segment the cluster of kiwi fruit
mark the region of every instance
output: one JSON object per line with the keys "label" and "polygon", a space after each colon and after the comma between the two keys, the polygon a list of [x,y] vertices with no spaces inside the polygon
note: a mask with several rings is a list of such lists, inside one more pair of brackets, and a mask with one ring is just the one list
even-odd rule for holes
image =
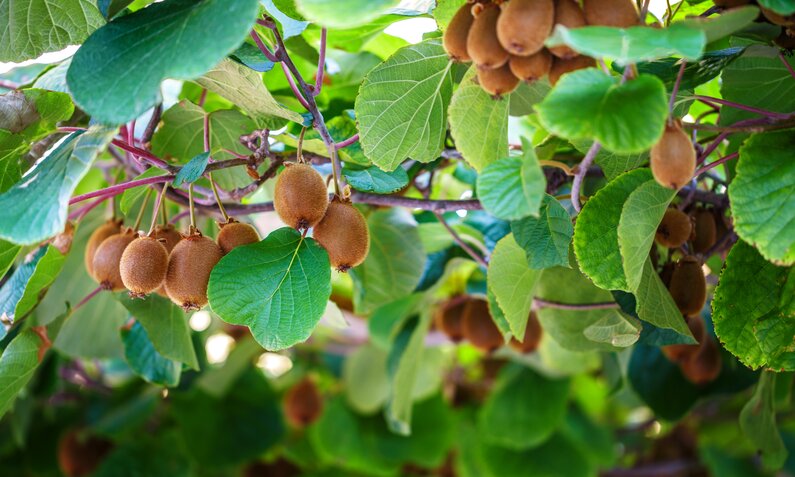
{"label": "cluster of kiwi fruit", "polygon": [[341,273],[361,264],[368,255],[370,243],[369,232],[365,217],[346,199],[336,196],[330,202],[326,184],[322,176],[310,165],[300,162],[287,164],[276,180],[274,199],[274,208],[283,222],[301,232],[313,228],[313,237],[328,253],[331,265]]}
{"label": "cluster of kiwi fruit", "polygon": [[701,385],[707,384],[713,381],[719,376],[722,366],[722,359],[719,347],[713,337],[706,329],[702,318],[696,314],[686,318],[688,326],[698,344],[684,345],[671,345],[662,347],[662,351],[668,360],[678,365],[684,377],[694,384]]}
{"label": "cluster of kiwi fruit", "polygon": [[[780,35],[775,39],[775,43],[782,48],[791,49],[795,48],[795,14],[787,15],[782,15],[771,10],[763,6],[758,5],[762,13],[761,18],[768,22],[782,27]],[[712,0],[715,5],[722,8],[731,8],[749,5],[754,5],[758,3],[753,0]]]}
{"label": "cluster of kiwi fruit", "polygon": [[114,444],[106,439],[86,433],[77,429],[69,429],[60,438],[57,445],[57,461],[62,474],[67,477],[85,477],[93,474],[112,450]]}
{"label": "cluster of kiwi fruit", "polygon": [[[494,322],[489,310],[487,301],[467,295],[459,295],[448,300],[440,305],[436,310],[434,316],[434,326],[455,343],[465,340],[475,347],[486,353],[491,353],[505,344],[503,336]],[[529,316],[524,336],[522,342],[513,337],[509,342],[509,346],[517,352],[523,354],[527,354],[536,350],[541,340],[542,334],[542,329],[535,313],[531,312]]]}
{"label": "cluster of kiwi fruit", "polygon": [[455,14],[443,35],[443,44],[448,55],[455,61],[467,62],[472,61],[477,65],[478,82],[485,91],[497,98],[513,91],[521,81],[534,82],[547,75],[551,84],[555,84],[564,73],[597,65],[592,58],[580,55],[566,45],[546,49],[544,43],[556,25],[560,24],[568,28],[576,28],[588,25],[627,27],[640,24],[639,15],[632,0],[584,0],[581,6],[578,0],[469,0]]}
{"label": "cluster of kiwi fruit", "polygon": [[297,429],[303,429],[315,422],[319,419],[323,412],[324,404],[323,398],[317,385],[312,378],[307,376],[289,389],[285,394],[283,400],[283,407],[285,418],[290,425]]}
{"label": "cluster of kiwi fruit", "polygon": [[697,254],[707,253],[717,242],[718,238],[726,234],[728,230],[725,218],[718,209],[709,209],[701,207],[692,208],[688,214],[674,207],[667,209],[655,233],[655,240],[659,245],[671,249],[677,249],[689,242],[689,250]]}

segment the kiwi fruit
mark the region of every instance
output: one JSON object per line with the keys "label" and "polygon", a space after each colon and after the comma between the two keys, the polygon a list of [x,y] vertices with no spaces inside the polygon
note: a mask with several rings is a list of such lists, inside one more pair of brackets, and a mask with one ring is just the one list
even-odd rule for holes
{"label": "kiwi fruit", "polygon": [[545,41],[552,31],[555,19],[555,6],[553,0],[511,0],[503,4],[502,11],[497,22],[497,36],[502,47],[511,54],[518,56],[528,56],[537,52],[543,48]]}
{"label": "kiwi fruit", "polygon": [[512,72],[511,68],[507,64],[495,69],[478,69],[477,74],[478,84],[489,94],[496,99],[501,98],[503,95],[508,94],[515,90],[519,83],[519,79]]}
{"label": "kiwi fruit", "polygon": [[362,214],[354,207],[350,203],[334,200],[329,205],[324,218],[314,227],[313,236],[328,253],[331,265],[340,272],[344,272],[361,264],[369,254],[370,241],[369,232],[366,220]]}
{"label": "kiwi fruit", "polygon": [[652,173],[659,184],[665,187],[678,190],[688,183],[692,178],[695,172],[696,162],[696,152],[689,137],[683,130],[679,121],[667,122],[662,138],[651,148],[650,161]]}
{"label": "kiwi fruit", "polygon": [[658,244],[668,248],[680,248],[691,236],[693,227],[690,217],[683,212],[675,208],[669,208],[666,211],[655,233],[655,239]]}
{"label": "kiwi fruit", "polygon": [[57,455],[58,465],[63,475],[67,477],[83,477],[93,474],[113,448],[113,442],[96,436],[82,435],[77,429],[70,429],[59,439],[57,447]]}
{"label": "kiwi fruit", "polygon": [[219,224],[220,230],[216,240],[224,255],[228,253],[233,249],[239,246],[260,242],[260,238],[256,229],[250,224],[239,222],[233,219],[229,219],[226,223]]}
{"label": "kiwi fruit", "polygon": [[201,309],[208,303],[207,290],[210,274],[213,268],[222,257],[221,249],[214,241],[198,233],[194,233],[180,241],[170,253],[168,267],[165,282],[166,293],[173,302],[187,311]]}
{"label": "kiwi fruit", "polygon": [[[576,0],[556,0],[555,5],[555,17],[554,24],[564,26],[567,28],[579,28],[587,25],[583,11],[579,4]],[[554,47],[548,50],[555,56],[564,59],[572,58],[578,55],[576,51],[565,45]]]}
{"label": "kiwi fruit", "polygon": [[182,240],[183,236],[173,225],[169,224],[170,225],[157,225],[153,231],[152,236],[163,244],[168,252],[170,253],[177,244]]}
{"label": "kiwi fruit", "polygon": [[468,300],[466,296],[461,296],[450,299],[440,306],[436,311],[434,318],[434,322],[437,328],[443,332],[452,342],[460,342],[464,337],[462,325],[463,323],[463,312]]}
{"label": "kiwi fruit", "polygon": [[284,170],[279,175],[276,182],[274,196],[274,203],[275,209],[282,221],[296,229],[304,229],[315,226],[323,217],[329,202],[327,188],[322,176],[309,165],[300,163],[298,164],[287,164]]}
{"label": "kiwi fruit", "polygon": [[302,429],[313,423],[322,415],[323,407],[323,400],[319,390],[313,380],[307,377],[302,380],[291,388],[285,394],[283,403],[285,418],[294,428]]}
{"label": "kiwi fruit", "polygon": [[488,69],[492,69],[500,67],[504,65],[508,62],[510,54],[502,46],[497,37],[497,24],[500,13],[500,8],[493,4],[486,4],[482,9],[475,17],[467,37],[467,50],[471,59],[477,64],[479,68]]}
{"label": "kiwi fruit", "polygon": [[696,352],[687,360],[680,364],[680,368],[684,377],[694,384],[701,385],[714,381],[720,374],[722,366],[722,360],[719,347],[710,335],[706,335],[704,339],[698,347]]}
{"label": "kiwi fruit", "polygon": [[693,215],[695,224],[694,231],[694,237],[691,244],[692,248],[695,253],[703,253],[710,249],[717,241],[717,226],[715,221],[715,217],[711,211],[700,208],[695,210]]}
{"label": "kiwi fruit", "polygon": [[631,0],[583,0],[583,7],[584,15],[588,25],[617,27],[624,28],[638,25],[640,22],[639,15],[634,2]]}
{"label": "kiwi fruit", "polygon": [[706,280],[702,270],[700,261],[694,256],[685,256],[677,262],[672,274],[669,289],[670,293],[681,313],[685,315],[691,315],[699,313],[702,309],[706,301]]}
{"label": "kiwi fruit", "polygon": [[671,279],[673,275],[673,271],[674,271],[677,265],[673,262],[668,262],[663,265],[661,270],[659,274],[661,280],[667,289],[670,285]]}
{"label": "kiwi fruit", "polygon": [[[688,360],[699,351],[699,344],[678,344],[676,345],[661,346],[661,350],[668,360],[674,363],[682,363]],[[700,343],[704,340],[705,328],[704,323],[700,316],[696,315],[691,317],[686,318],[688,326],[694,338]]]}
{"label": "kiwi fruit", "polygon": [[713,0],[714,5],[723,8],[732,8],[736,7],[750,4],[752,0]]}
{"label": "kiwi fruit", "polygon": [[472,25],[474,21],[474,17],[472,13],[472,7],[469,3],[465,3],[456,13],[450,22],[443,36],[443,46],[448,55],[453,61],[464,62],[471,61],[467,48],[467,38]]}
{"label": "kiwi fruit", "polygon": [[789,15],[785,16],[775,12],[767,8],[760,6],[762,13],[767,20],[771,23],[782,26],[787,27],[795,27],[795,15]]}
{"label": "kiwi fruit", "polygon": [[491,352],[501,347],[504,343],[503,337],[490,315],[487,302],[480,299],[472,299],[467,301],[463,311],[462,329],[464,337],[475,347],[485,352]]}
{"label": "kiwi fruit", "polygon": [[523,354],[529,354],[537,349],[542,337],[543,332],[539,321],[535,313],[531,311],[525,330],[523,341],[519,342],[517,339],[513,338],[509,341],[509,346],[516,351]]}
{"label": "kiwi fruit", "polygon": [[104,240],[96,250],[92,264],[94,277],[103,289],[115,292],[120,291],[125,289],[120,272],[120,264],[123,253],[129,244],[136,239],[136,235],[131,229],[127,229]]}
{"label": "kiwi fruit", "polygon": [[596,65],[596,61],[591,57],[579,55],[569,59],[554,58],[548,75],[550,84],[554,86],[564,74],[578,70],[597,66]]}
{"label": "kiwi fruit", "polygon": [[786,28],[782,28],[780,35],[774,40],[775,44],[781,48],[791,50],[795,49],[795,35],[791,35],[787,32]]}
{"label": "kiwi fruit", "polygon": [[158,289],[164,282],[168,268],[169,254],[164,244],[153,237],[144,236],[135,239],[125,248],[120,260],[120,273],[123,284],[129,291],[131,297],[142,297]]}
{"label": "kiwi fruit", "polygon": [[523,80],[529,83],[539,80],[544,76],[549,73],[552,63],[552,56],[547,49],[543,49],[532,55],[524,57],[516,56],[511,56],[509,63],[510,70],[516,78]]}
{"label": "kiwi fruit", "polygon": [[85,267],[89,275],[95,278],[93,272],[93,262],[96,251],[104,240],[113,235],[120,233],[122,221],[120,220],[111,219],[106,222],[94,230],[90,236],[85,249],[84,258]]}

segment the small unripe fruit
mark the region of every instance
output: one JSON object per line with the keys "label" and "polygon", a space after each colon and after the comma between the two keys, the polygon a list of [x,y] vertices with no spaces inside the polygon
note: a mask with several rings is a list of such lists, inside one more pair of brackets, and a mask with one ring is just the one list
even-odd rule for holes
{"label": "small unripe fruit", "polygon": [[120,275],[125,288],[129,290],[131,297],[142,297],[158,289],[164,282],[168,267],[169,255],[166,246],[153,237],[139,237],[132,241],[125,249],[120,262]]}
{"label": "small unripe fruit", "polygon": [[463,312],[463,333],[465,338],[475,347],[485,352],[491,352],[501,347],[504,343],[503,337],[490,315],[487,302],[480,299],[472,299],[468,300]]}
{"label": "small unripe fruit", "polygon": [[695,253],[703,253],[710,249],[717,241],[717,229],[714,215],[711,211],[703,209],[697,209],[694,214],[694,220],[695,224],[694,231],[694,237],[692,243],[692,248]]}
{"label": "small unripe fruit", "polygon": [[369,253],[370,242],[368,226],[365,218],[357,209],[350,204],[335,200],[329,204],[326,214],[313,230],[313,237],[328,253],[331,266],[342,272],[346,271],[361,264]]}
{"label": "small unripe fruit", "polygon": [[477,76],[478,82],[482,88],[494,98],[501,98],[503,95],[508,94],[515,90],[519,83],[519,79],[513,74],[508,64],[495,69],[477,69]]}
{"label": "small unripe fruit", "polygon": [[683,212],[675,208],[669,208],[666,211],[662,220],[657,229],[655,236],[656,243],[668,248],[679,248],[691,237],[692,231],[692,223],[689,216]]}
{"label": "small unripe fruit", "polygon": [[324,216],[328,203],[328,191],[322,176],[308,164],[288,164],[278,177],[275,185],[274,200],[275,209],[281,219],[288,225],[296,229],[304,229],[315,226]]}
{"label": "small unripe fruit", "polygon": [[686,256],[679,260],[673,272],[669,288],[670,293],[681,313],[685,315],[691,315],[698,314],[703,308],[706,301],[706,280],[699,261],[694,256]]}
{"label": "small unripe fruit", "polygon": [[231,219],[228,223],[219,224],[220,230],[216,240],[224,255],[228,253],[233,249],[239,246],[260,242],[260,238],[258,232],[252,225],[235,221]]}
{"label": "small unripe fruit", "polygon": [[543,48],[545,40],[551,33],[555,18],[555,9],[553,0],[512,0],[503,5],[503,9],[497,23],[497,33],[501,46],[510,53],[519,56],[527,56],[535,53]]}
{"label": "small unripe fruit", "polygon": [[543,333],[540,323],[536,316],[535,312],[531,312],[527,323],[523,341],[519,342],[516,338],[512,338],[509,343],[509,346],[516,351],[523,354],[528,354],[536,350],[540,343]]}
{"label": "small unripe fruit", "polygon": [[286,420],[293,426],[299,429],[302,429],[312,424],[322,415],[323,407],[323,400],[319,390],[313,380],[309,378],[305,378],[287,391],[284,397],[284,412]]}
{"label": "small unripe fruit", "polygon": [[660,140],[651,149],[650,162],[652,173],[659,184],[668,188],[679,190],[690,181],[695,173],[696,161],[696,152],[689,136],[683,131],[679,122],[675,121],[667,124]]}
{"label": "small unripe fruit", "polygon": [[441,305],[436,311],[434,318],[435,325],[439,329],[453,342],[460,342],[463,338],[463,312],[468,300],[467,296],[459,296],[452,299]]}
{"label": "small unripe fruit", "polygon": [[496,5],[490,4],[485,6],[481,12],[476,16],[470,29],[467,39],[467,50],[471,59],[481,68],[491,69],[500,67],[506,64],[509,58],[509,53],[501,45],[497,37],[497,22],[500,15],[500,9]]}
{"label": "small unripe fruit", "polygon": [[[579,4],[576,0],[556,0],[555,5],[555,19],[554,24],[564,26],[570,29],[582,27],[587,25],[583,11]],[[569,59],[578,55],[578,53],[566,45],[562,45],[548,49],[550,52],[557,57],[565,59]]]}
{"label": "small unripe fruit", "polygon": [[113,448],[113,443],[105,439],[94,436],[86,436],[81,438],[78,431],[73,429],[66,432],[59,441],[57,451],[58,465],[64,477],[84,477],[93,474]]}
{"label": "small unripe fruit", "polygon": [[624,28],[639,25],[639,16],[633,0],[583,0],[583,8],[586,20],[588,25],[601,26],[607,26]]}
{"label": "small unripe fruit", "polygon": [[87,243],[84,255],[84,262],[88,274],[94,278],[93,267],[93,262],[96,251],[104,240],[113,235],[120,233],[122,221],[110,219],[93,231]]}
{"label": "small unripe fruit", "polygon": [[[661,347],[661,350],[668,360],[674,363],[682,363],[688,360],[698,352],[699,348],[699,344],[679,344],[677,345],[670,345]],[[706,333],[704,323],[700,316],[696,315],[691,317],[686,318],[688,326],[694,338],[700,343],[703,341]]]}
{"label": "small unripe fruit", "polygon": [[176,230],[174,226],[169,224],[170,225],[157,225],[154,230],[152,236],[163,244],[168,252],[170,253],[178,243],[182,240],[183,236],[180,232]]}
{"label": "small unripe fruit", "polygon": [[698,347],[697,352],[679,366],[683,375],[691,382],[698,385],[706,384],[715,380],[720,374],[722,366],[722,360],[719,347],[712,337],[707,335]]}
{"label": "small unripe fruit", "polygon": [[214,241],[199,234],[195,234],[182,239],[172,251],[169,257],[169,263],[165,283],[166,292],[173,302],[187,311],[200,309],[208,303],[207,290],[210,274],[214,267],[222,257],[221,249]]}
{"label": "small unripe fruit", "polygon": [[529,83],[539,80],[549,72],[552,65],[552,56],[547,49],[543,49],[532,55],[526,57],[512,56],[509,61],[509,67],[514,76]]}
{"label": "small unripe fruit", "polygon": [[564,74],[578,70],[597,66],[596,65],[596,61],[592,58],[587,56],[576,56],[569,59],[554,58],[549,73],[549,83],[554,86]]}
{"label": "small unripe fruit", "polygon": [[120,262],[124,251],[131,242],[136,239],[136,234],[130,229],[109,237],[101,243],[94,256],[93,265],[94,277],[103,289],[113,291],[120,291],[125,289],[120,272]]}
{"label": "small unripe fruit", "polygon": [[443,37],[443,45],[445,50],[450,58],[455,61],[466,62],[471,60],[467,50],[467,38],[474,19],[472,12],[472,7],[469,3],[465,3],[456,13],[448,25]]}

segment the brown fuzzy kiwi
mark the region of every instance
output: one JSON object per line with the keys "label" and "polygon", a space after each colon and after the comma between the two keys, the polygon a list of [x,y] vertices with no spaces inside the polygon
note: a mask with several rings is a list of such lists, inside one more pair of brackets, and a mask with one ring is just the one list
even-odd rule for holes
{"label": "brown fuzzy kiwi", "polygon": [[213,268],[222,257],[221,248],[212,240],[197,233],[185,238],[173,249],[169,257],[169,263],[165,283],[166,292],[172,301],[187,311],[200,309],[208,303],[207,290],[210,274]]}
{"label": "brown fuzzy kiwi", "polygon": [[667,289],[670,285],[671,279],[676,266],[675,262],[666,262],[663,266],[659,274],[661,280]]}
{"label": "brown fuzzy kiwi", "polygon": [[275,209],[281,219],[288,225],[296,229],[304,229],[315,226],[323,217],[329,202],[327,188],[322,176],[308,164],[297,163],[299,164],[287,164],[284,170],[279,175],[276,182],[274,194],[274,203]]}
{"label": "brown fuzzy kiwi", "polygon": [[477,76],[478,82],[484,91],[490,94],[493,98],[498,99],[505,95],[510,93],[515,90],[519,83],[519,79],[513,74],[508,64],[495,69],[477,69]]}
{"label": "brown fuzzy kiwi", "polygon": [[684,244],[691,236],[693,227],[690,217],[683,212],[675,208],[669,208],[666,211],[655,233],[655,239],[658,244],[668,248],[678,248]]}
{"label": "brown fuzzy kiwi", "polygon": [[548,74],[552,65],[552,56],[547,49],[543,49],[532,55],[526,57],[512,56],[509,61],[509,66],[511,71],[515,77],[528,83],[536,81]]}
{"label": "brown fuzzy kiwi", "polygon": [[528,56],[537,52],[543,48],[545,40],[551,33],[555,18],[555,8],[553,0],[510,0],[507,4],[503,4],[502,12],[497,23],[497,35],[502,47],[510,53],[517,56]]}
{"label": "brown fuzzy kiwi", "polygon": [[714,5],[723,8],[732,8],[736,7],[750,4],[752,0],[713,0]]}
{"label": "brown fuzzy kiwi", "polygon": [[467,38],[472,25],[474,21],[474,17],[472,13],[472,5],[465,3],[456,13],[448,25],[443,37],[443,46],[448,55],[452,60],[460,62],[465,62],[472,61],[467,50]]}
{"label": "brown fuzzy kiwi", "polygon": [[773,24],[782,26],[787,27],[795,27],[795,15],[782,15],[769,9],[764,7],[760,7],[762,13],[767,20]]}
{"label": "brown fuzzy kiwi", "polygon": [[463,312],[468,300],[467,296],[459,296],[449,300],[441,305],[436,311],[434,317],[435,326],[444,333],[452,342],[459,342],[464,338],[463,329]]}
{"label": "brown fuzzy kiwi", "polygon": [[299,429],[302,429],[314,423],[322,414],[324,405],[322,395],[313,380],[307,377],[295,385],[286,392],[283,400],[284,414],[287,421],[293,426]]}
{"label": "brown fuzzy kiwi", "polygon": [[144,236],[134,239],[125,249],[120,260],[120,275],[124,285],[129,291],[130,297],[143,297],[159,288],[165,280],[169,261],[169,254],[164,244],[153,237]]}
{"label": "brown fuzzy kiwi", "polygon": [[[661,346],[661,350],[668,360],[674,363],[682,363],[688,360],[699,351],[699,344],[678,344],[678,345]],[[686,318],[688,326],[694,338],[700,343],[704,340],[705,328],[703,320],[700,316],[696,315],[691,317]]]}
{"label": "brown fuzzy kiwi", "polygon": [[79,431],[72,429],[66,432],[58,441],[57,454],[58,465],[64,477],[83,477],[93,474],[113,448],[113,443],[108,440],[94,436],[81,436]]}
{"label": "brown fuzzy kiwi", "polygon": [[471,59],[481,68],[490,69],[501,67],[507,63],[510,55],[502,46],[497,37],[497,22],[500,15],[500,8],[493,4],[484,5],[482,10],[476,15],[467,37],[467,50]]}
{"label": "brown fuzzy kiwi", "polygon": [[473,346],[485,352],[491,352],[501,347],[504,343],[504,338],[494,322],[489,312],[488,305],[485,300],[477,299],[470,299],[467,303],[463,311],[463,319],[462,328],[464,336]]}
{"label": "brown fuzzy kiwi", "polygon": [[516,351],[523,354],[528,354],[536,350],[540,343],[543,333],[540,323],[535,313],[531,311],[526,328],[523,341],[521,342],[514,338],[510,339],[509,346]]}
{"label": "brown fuzzy kiwi", "polygon": [[694,237],[692,243],[692,248],[695,253],[703,253],[710,249],[717,241],[717,229],[714,214],[709,210],[699,208],[694,213]]}
{"label": "brown fuzzy kiwi", "polygon": [[568,59],[554,58],[548,75],[550,84],[554,86],[564,74],[578,70],[597,66],[596,65],[596,61],[590,57],[581,55]]}
{"label": "brown fuzzy kiwi", "polygon": [[[555,25],[561,25],[567,28],[579,28],[587,25],[583,11],[577,0],[556,0],[555,5]],[[557,57],[565,59],[573,58],[579,54],[576,51],[565,45],[549,48],[550,52]]]}
{"label": "brown fuzzy kiwi", "polygon": [[624,28],[639,25],[639,15],[633,0],[583,0],[583,8],[586,20],[589,25],[619,27]]}
{"label": "brown fuzzy kiwi", "polygon": [[718,345],[711,336],[707,334],[695,353],[687,360],[680,364],[680,368],[686,379],[695,384],[702,385],[714,381],[720,374],[722,367],[722,359]]}
{"label": "brown fuzzy kiwi", "polygon": [[706,301],[706,280],[698,259],[692,256],[686,256],[679,260],[673,272],[669,288],[670,293],[681,313],[685,315],[693,315],[699,313],[702,309]]}
{"label": "brown fuzzy kiwi", "polygon": [[665,187],[678,190],[688,183],[695,173],[696,161],[696,152],[689,136],[682,130],[681,125],[677,120],[666,124],[665,130],[660,140],[651,148],[650,161],[652,173],[659,184]]}
{"label": "brown fuzzy kiwi", "polygon": [[93,267],[93,262],[96,251],[104,240],[113,235],[120,233],[122,221],[118,220],[110,219],[93,231],[88,241],[85,249],[84,258],[85,267],[88,274],[94,278]]}
{"label": "brown fuzzy kiwi", "polygon": [[152,236],[163,244],[168,252],[170,253],[177,244],[182,240],[183,236],[173,225],[169,224],[170,225],[157,225],[154,230]]}
{"label": "brown fuzzy kiwi", "polygon": [[120,266],[121,258],[125,249],[132,241],[136,239],[136,235],[131,229],[127,229],[104,240],[97,249],[94,256],[93,265],[94,278],[100,285],[103,289],[117,292],[125,289],[120,272]]}
{"label": "brown fuzzy kiwi", "polygon": [[322,220],[316,225],[313,231],[313,237],[328,253],[331,265],[339,271],[344,272],[361,264],[369,253],[370,242],[369,231],[366,220],[362,214],[349,203],[334,199],[329,205],[326,213]]}
{"label": "brown fuzzy kiwi", "polygon": [[782,28],[780,35],[774,40],[775,44],[780,47],[786,49],[791,50],[795,49],[795,34],[791,35],[788,32],[786,28]]}
{"label": "brown fuzzy kiwi", "polygon": [[239,246],[260,242],[260,238],[256,229],[250,224],[238,222],[232,219],[225,223],[219,224],[220,230],[216,240],[224,255],[228,253],[233,249]]}

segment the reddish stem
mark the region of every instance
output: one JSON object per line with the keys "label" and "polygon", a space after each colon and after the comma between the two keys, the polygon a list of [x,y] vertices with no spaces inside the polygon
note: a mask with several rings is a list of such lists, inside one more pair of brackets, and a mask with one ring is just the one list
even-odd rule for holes
{"label": "reddish stem", "polygon": [[69,220],[80,220],[94,208],[104,202],[108,197],[104,196],[98,198],[94,201],[76,210],[69,215]]}
{"label": "reddish stem", "polygon": [[261,39],[255,30],[251,30],[250,35],[255,42],[257,46],[266,58],[270,61],[275,63],[280,61],[275,54],[270,51]]}
{"label": "reddish stem", "polygon": [[345,140],[335,144],[336,149],[341,149],[345,147],[349,146],[357,142],[358,142],[360,137],[358,133]]}
{"label": "reddish stem", "polygon": [[595,141],[590,148],[582,161],[577,167],[577,172],[572,183],[571,196],[571,201],[573,206],[577,212],[581,211],[580,195],[582,184],[587,173],[587,172],[601,148],[601,144],[597,141]]}
{"label": "reddish stem", "polygon": [[779,52],[779,57],[787,70],[788,70],[792,77],[795,78],[795,71],[791,65],[789,63],[783,53]]}
{"label": "reddish stem", "polygon": [[94,198],[99,197],[106,199],[122,193],[124,191],[135,187],[160,183],[171,182],[175,176],[171,175],[167,175],[165,176],[158,176],[135,180],[112,186],[74,197],[69,202],[70,205]]}
{"label": "reddish stem", "polygon": [[11,90],[15,90],[19,89],[20,85],[17,83],[12,81],[4,80],[0,80],[0,88],[3,88]]}
{"label": "reddish stem", "polygon": [[292,75],[287,66],[281,61],[281,66],[285,76],[295,96],[301,104],[305,109],[310,110],[309,104],[303,96],[299,90]]}
{"label": "reddish stem", "polygon": [[321,28],[318,67],[316,77],[315,88],[312,95],[316,96],[320,94],[323,84],[325,65],[327,38],[327,28]]}
{"label": "reddish stem", "polygon": [[72,314],[73,313],[83,306],[97,295],[105,289],[101,286],[99,286],[96,288],[87,295],[71,309]]}
{"label": "reddish stem", "polygon": [[758,114],[772,118],[783,119],[790,118],[791,114],[775,112],[753,107],[722,99],[700,95],[695,95],[694,98],[709,104],[715,103]]}
{"label": "reddish stem", "polygon": [[730,154],[702,167],[695,172],[694,177],[698,177],[702,174],[710,170],[719,165],[736,158],[740,155],[736,152],[731,154]]}
{"label": "reddish stem", "polygon": [[673,86],[671,96],[669,100],[669,116],[673,114],[676,96],[677,96],[686,67],[687,62],[683,59],[675,82]]}
{"label": "reddish stem", "polygon": [[202,88],[202,91],[199,98],[198,102],[198,106],[203,107],[204,107],[206,100],[208,91],[206,88]]}

